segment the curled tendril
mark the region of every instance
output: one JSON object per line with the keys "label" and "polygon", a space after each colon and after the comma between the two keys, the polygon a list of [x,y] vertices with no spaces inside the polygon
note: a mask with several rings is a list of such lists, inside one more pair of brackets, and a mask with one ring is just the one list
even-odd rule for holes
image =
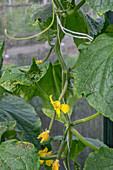
{"label": "curled tendril", "polygon": [[53,25],[54,21],[54,17],[55,19],[54,14],[54,4],[53,0],[52,0],[52,4],[53,12],[52,20],[49,26],[41,32],[39,33],[28,37],[20,38],[11,37],[9,34],[8,36],[7,29],[5,29],[5,35],[9,38],[15,40],[24,40],[33,38],[38,36],[44,33],[45,32],[49,29],[51,29],[49,28]]}

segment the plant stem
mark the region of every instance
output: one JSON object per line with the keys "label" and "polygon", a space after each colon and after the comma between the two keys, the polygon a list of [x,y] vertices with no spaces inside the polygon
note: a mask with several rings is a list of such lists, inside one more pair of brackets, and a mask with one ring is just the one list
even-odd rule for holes
{"label": "plant stem", "polygon": [[67,12],[67,15],[71,15],[81,7],[86,1],[87,0],[82,0],[79,4],[74,7],[74,8]]}
{"label": "plant stem", "polygon": [[99,112],[91,116],[78,120],[74,122],[72,122],[72,124],[73,126],[79,124],[84,123],[96,118],[102,114]]}
{"label": "plant stem", "polygon": [[65,83],[64,87],[60,95],[59,100],[60,102],[64,96],[68,86],[68,80],[66,80]]}
{"label": "plant stem", "polygon": [[40,155],[40,159],[43,160],[50,160],[58,158],[57,157],[57,155],[51,155],[53,156],[41,157]]}
{"label": "plant stem", "polygon": [[83,144],[84,144],[90,148],[96,151],[100,150],[99,149],[93,145],[89,143],[80,135],[78,131],[77,131],[73,128],[71,128],[71,132],[77,136]]}
{"label": "plant stem", "polygon": [[67,133],[69,129],[70,128],[67,128],[64,133],[62,141],[60,145],[59,151],[58,152],[57,159],[60,159],[61,155],[62,154],[65,141],[67,134]]}
{"label": "plant stem", "polygon": [[62,5],[59,0],[53,0],[55,4],[58,9],[63,10],[64,9]]}
{"label": "plant stem", "polygon": [[67,68],[63,58],[60,51],[59,38],[57,36],[56,45],[55,43],[55,48],[54,49],[58,59],[64,72],[68,71],[67,70]]}
{"label": "plant stem", "polygon": [[50,130],[51,130],[56,116],[56,111],[55,111],[52,118],[50,122],[49,129]]}
{"label": "plant stem", "polygon": [[44,63],[49,57],[54,47],[55,46],[51,47],[47,55],[43,60]]}

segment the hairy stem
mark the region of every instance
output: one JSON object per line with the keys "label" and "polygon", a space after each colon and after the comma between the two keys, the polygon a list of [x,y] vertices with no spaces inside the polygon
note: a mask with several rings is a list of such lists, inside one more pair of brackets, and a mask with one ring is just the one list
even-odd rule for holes
{"label": "hairy stem", "polygon": [[80,141],[90,148],[96,151],[100,150],[99,149],[93,145],[89,143],[80,135],[78,131],[77,131],[73,128],[71,128],[71,132],[77,136],[80,140]]}
{"label": "hairy stem", "polygon": [[49,57],[54,47],[55,46],[51,47],[47,55],[43,60],[44,63]]}
{"label": "hairy stem", "polygon": [[91,116],[78,120],[74,122],[72,122],[72,124],[73,126],[79,124],[87,122],[96,118],[102,114],[99,112]]}
{"label": "hairy stem", "polygon": [[50,122],[49,129],[50,130],[51,130],[56,116],[56,111],[55,111],[52,118]]}
{"label": "hairy stem", "polygon": [[40,155],[40,159],[43,160],[50,160],[58,158],[57,157],[57,155],[51,155],[53,156],[41,157]]}
{"label": "hairy stem", "polygon": [[60,145],[59,151],[58,152],[57,159],[60,159],[61,155],[62,154],[65,141],[67,134],[67,133],[69,129],[70,128],[67,128],[64,133],[62,141]]}
{"label": "hairy stem", "polygon": [[60,95],[59,100],[60,102],[64,96],[68,86],[68,79],[67,81],[66,79],[65,84]]}

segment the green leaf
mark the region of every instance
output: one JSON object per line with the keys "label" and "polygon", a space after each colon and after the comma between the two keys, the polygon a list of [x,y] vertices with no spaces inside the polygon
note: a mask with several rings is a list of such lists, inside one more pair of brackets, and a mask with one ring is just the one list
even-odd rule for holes
{"label": "green leaf", "polygon": [[5,132],[8,130],[13,130],[16,124],[16,121],[3,121],[5,122],[0,122],[0,143],[1,141],[2,136],[4,133]]}
{"label": "green leaf", "polygon": [[53,13],[52,7],[52,3],[46,3],[48,4],[40,5],[33,5],[31,8],[31,24],[33,22],[34,23],[36,19],[37,21],[37,19],[43,22],[46,22],[49,17],[52,17]]}
{"label": "green leaf", "polygon": [[113,24],[112,24],[108,26],[105,31],[107,33],[113,33]]}
{"label": "green leaf", "polygon": [[113,119],[113,92],[112,94],[113,88],[113,39],[113,34],[102,34],[99,36],[90,44],[81,49],[80,50],[81,53],[77,62],[75,73],[75,82],[77,89],[78,97],[83,97],[81,96],[85,94],[88,101],[90,105],[94,107],[97,111],[102,113],[104,116],[109,117],[112,121]]}
{"label": "green leaf", "polygon": [[[38,70],[36,73],[36,69],[34,64],[32,64],[33,68],[34,66],[35,74],[32,69],[32,72],[30,67],[24,67],[14,68],[10,70],[5,71],[2,76],[0,80],[0,82],[1,86],[5,88],[8,91],[13,94],[18,95],[19,95],[28,101],[30,101],[33,97],[38,96],[48,98],[48,97],[44,92],[43,94],[43,90],[40,89],[37,83],[37,82],[39,83],[43,77],[49,70],[50,63],[45,63],[47,64],[39,65],[39,70],[41,70],[40,74]],[[45,85],[44,86],[45,88]]]}
{"label": "green leaf", "polygon": [[4,88],[0,86],[0,101],[2,99],[4,95],[4,90],[5,92]]}
{"label": "green leaf", "polygon": [[[70,30],[73,31],[83,33],[89,34],[90,32],[90,28],[86,21],[86,20],[82,12],[81,11],[77,11],[73,13],[73,14],[66,17],[66,23],[65,27]],[[80,44],[85,42],[89,40],[85,39],[82,39],[74,38],[74,41],[77,46]]]}
{"label": "green leaf", "polygon": [[0,70],[1,70],[3,63],[3,56],[2,56],[4,49],[5,42],[4,41],[0,41]]}
{"label": "green leaf", "polygon": [[8,170],[12,169],[13,170],[23,170],[27,169],[32,170],[38,170],[40,167],[40,163],[39,156],[36,149],[35,148],[33,144],[26,142],[14,140],[8,140],[10,141],[3,142],[0,146],[0,163],[1,169]]}
{"label": "green leaf", "polygon": [[90,34],[91,36],[95,35],[100,32],[101,32],[101,28],[102,29],[104,25],[105,19],[100,18],[94,19],[88,15],[86,14],[84,14],[84,15],[89,26],[91,30]]}
{"label": "green leaf", "polygon": [[112,170],[113,168],[113,149],[105,147],[103,147],[99,149],[99,151],[94,152],[89,154],[89,155],[86,161],[85,165],[84,170],[92,170],[90,169],[95,170]]}
{"label": "green leaf", "polygon": [[86,1],[90,3],[89,4],[93,10],[99,14],[100,15],[101,15],[110,10],[113,11],[113,1],[111,0],[88,0]]}
{"label": "green leaf", "polygon": [[27,102],[19,97],[13,96],[8,95],[7,97],[3,97],[3,98],[0,102],[0,120],[3,121],[4,119],[4,118],[9,120],[12,121],[16,120],[17,123],[15,127],[15,130],[20,130],[24,132],[22,139],[23,140],[30,142],[31,142],[37,146],[39,142],[37,139],[37,135],[38,136],[40,132],[40,128],[41,124],[40,120],[37,114],[31,105],[27,103]]}
{"label": "green leaf", "polygon": [[[62,71],[60,64],[56,62],[56,64],[55,62],[51,68],[51,72],[47,75],[46,76],[44,81],[42,82],[41,87],[46,83],[46,87],[47,89],[45,90],[50,93],[47,94],[52,95],[53,95],[53,99],[54,101],[58,100],[59,97],[62,89],[61,79]],[[70,108],[69,111],[69,115],[71,116],[73,109],[73,108],[76,103],[76,99],[77,99],[75,87],[70,81],[69,79],[69,84],[67,89],[66,98],[66,104],[68,104]],[[49,117],[52,118],[55,111],[51,103],[50,104],[49,96],[48,99],[44,101],[42,108],[42,109],[44,113],[45,114]],[[56,120],[58,120],[62,122],[65,122],[65,118],[63,113],[61,111],[61,115],[59,119],[57,115],[56,116]],[[49,83],[50,81],[51,83],[51,84]],[[48,91],[47,90],[48,88]]]}
{"label": "green leaf", "polygon": [[[18,95],[19,95],[29,101],[33,98],[33,97],[38,96],[42,98],[44,103],[42,109],[45,114],[50,117],[52,117],[54,112],[54,109],[50,101],[49,96],[52,95],[54,100],[58,100],[59,97],[62,89],[61,79],[62,71],[60,64],[57,62],[52,65],[53,64],[49,63],[39,65],[39,69],[41,70],[40,74],[37,75],[37,71],[33,78],[34,79],[30,79],[29,74],[27,74],[29,69],[28,67],[25,67],[25,69],[13,69],[5,72],[2,77],[0,81],[1,82],[1,86],[3,87],[13,94]],[[67,92],[67,102],[66,102],[70,107],[69,114],[71,115],[73,108],[76,103],[76,93],[75,86],[71,83],[69,81],[69,84]],[[62,113],[60,120],[57,115],[57,120],[64,122],[65,118],[64,117]]]}
{"label": "green leaf", "polygon": [[50,30],[46,31],[46,33],[41,34],[37,39],[36,41],[39,41],[44,43],[45,42],[49,40],[49,41],[53,41],[51,40],[57,36],[57,31],[56,30],[48,29]]}

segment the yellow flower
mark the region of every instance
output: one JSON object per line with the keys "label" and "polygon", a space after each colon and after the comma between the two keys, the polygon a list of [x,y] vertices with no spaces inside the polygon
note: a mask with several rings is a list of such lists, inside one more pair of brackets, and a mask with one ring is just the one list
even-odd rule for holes
{"label": "yellow flower", "polygon": [[[49,152],[47,152],[48,150],[47,146],[44,150],[41,150],[38,152],[41,157],[45,157],[49,155],[49,156],[53,154],[52,153],[51,151]],[[53,165],[53,160],[47,160],[45,161],[47,166],[51,166],[52,163]],[[44,160],[40,160],[40,164],[43,164]]]}
{"label": "yellow flower", "polygon": [[69,110],[69,106],[66,104],[60,104],[60,101],[55,101],[55,103],[52,99],[52,95],[50,95],[50,100],[52,105],[53,105],[55,111],[56,109],[56,112],[59,118],[60,116],[60,110],[61,110],[65,113],[67,113]]}
{"label": "yellow flower", "polygon": [[36,138],[38,139],[42,138],[40,142],[41,143],[45,142],[43,141],[48,141],[49,137],[50,130],[49,132],[49,130],[45,130],[45,132],[43,132]]}
{"label": "yellow flower", "polygon": [[55,162],[54,162],[52,166],[52,170],[59,170],[59,160],[57,158]]}
{"label": "yellow flower", "polygon": [[42,63],[44,61],[40,60],[37,60],[39,61],[36,61],[37,66],[38,65]]}

